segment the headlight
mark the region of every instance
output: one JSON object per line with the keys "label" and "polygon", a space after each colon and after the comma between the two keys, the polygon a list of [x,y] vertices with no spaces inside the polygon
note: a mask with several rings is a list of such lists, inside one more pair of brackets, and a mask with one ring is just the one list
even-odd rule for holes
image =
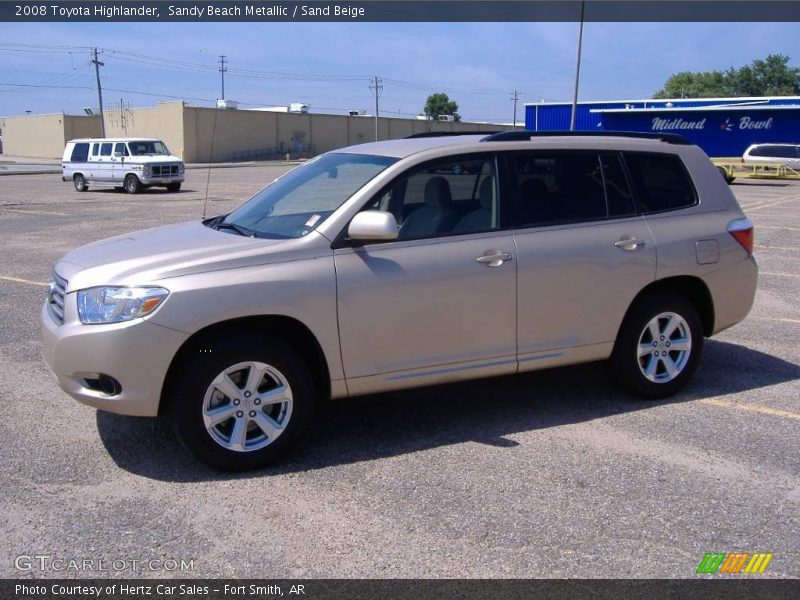
{"label": "headlight", "polygon": [[142,167],[143,175],[148,176],[150,175],[151,170],[151,166],[149,165],[145,165]]}
{"label": "headlight", "polygon": [[181,173],[181,174],[185,172],[185,165],[184,163],[180,163],[178,169],[179,173]]}
{"label": "headlight", "polygon": [[78,291],[77,299],[79,319],[84,324],[95,324],[116,323],[126,321],[147,315],[157,308],[169,294],[168,290],[158,287],[98,287]]}

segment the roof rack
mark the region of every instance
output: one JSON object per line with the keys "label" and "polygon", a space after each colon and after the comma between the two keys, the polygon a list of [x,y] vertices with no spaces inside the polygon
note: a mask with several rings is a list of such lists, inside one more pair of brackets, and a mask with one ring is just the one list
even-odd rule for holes
{"label": "roof rack", "polygon": [[686,145],[694,144],[685,137],[677,134],[667,133],[655,133],[620,131],[546,131],[514,130],[498,132],[488,135],[480,141],[484,142],[505,141],[528,141],[537,137],[621,137],[658,140],[669,144]]}
{"label": "roof rack", "polygon": [[[485,131],[432,131],[430,132],[418,133],[407,136],[403,139],[429,138],[438,137],[473,135],[480,135],[490,133]],[[498,133],[504,133],[503,131]]]}

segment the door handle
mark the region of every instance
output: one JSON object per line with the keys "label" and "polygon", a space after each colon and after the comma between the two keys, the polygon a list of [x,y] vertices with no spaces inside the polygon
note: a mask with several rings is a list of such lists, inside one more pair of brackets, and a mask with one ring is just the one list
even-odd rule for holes
{"label": "door handle", "polygon": [[484,264],[490,267],[497,267],[502,265],[505,261],[509,261],[513,259],[512,254],[505,252],[501,252],[490,250],[483,255],[475,260],[479,263]]}
{"label": "door handle", "polygon": [[614,246],[622,249],[628,251],[633,251],[641,247],[645,246],[645,241],[639,238],[628,238],[624,239],[620,239],[619,241],[614,242]]}

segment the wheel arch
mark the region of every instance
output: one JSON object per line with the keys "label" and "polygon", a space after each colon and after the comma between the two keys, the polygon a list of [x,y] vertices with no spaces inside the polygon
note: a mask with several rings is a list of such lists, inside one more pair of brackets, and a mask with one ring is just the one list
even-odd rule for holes
{"label": "wheel arch", "polygon": [[263,315],[238,318],[216,323],[199,330],[183,343],[171,361],[163,384],[159,405],[159,416],[166,413],[172,396],[170,390],[187,358],[223,336],[240,335],[277,336],[293,348],[308,366],[311,371],[315,386],[321,397],[328,398],[331,393],[331,381],[328,363],[321,345],[311,330],[299,320],[291,317],[279,315]]}
{"label": "wheel arch", "polygon": [[631,303],[625,315],[624,322],[631,310],[643,297],[659,291],[668,290],[681,294],[689,300],[696,308],[701,320],[704,335],[707,337],[711,336],[714,330],[715,314],[713,300],[709,288],[703,280],[694,276],[674,276],[653,282],[641,290]]}

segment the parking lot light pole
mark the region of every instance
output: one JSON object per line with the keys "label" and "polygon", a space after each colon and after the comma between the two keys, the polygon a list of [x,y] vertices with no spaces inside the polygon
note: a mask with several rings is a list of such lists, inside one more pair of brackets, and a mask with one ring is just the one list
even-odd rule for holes
{"label": "parking lot light pole", "polygon": [[584,22],[585,4],[585,0],[581,2],[581,7],[579,31],[577,50],[576,69],[574,91],[572,106],[570,126],[570,131],[574,131],[576,123],[577,104],[579,83],[582,43],[582,38]]}

